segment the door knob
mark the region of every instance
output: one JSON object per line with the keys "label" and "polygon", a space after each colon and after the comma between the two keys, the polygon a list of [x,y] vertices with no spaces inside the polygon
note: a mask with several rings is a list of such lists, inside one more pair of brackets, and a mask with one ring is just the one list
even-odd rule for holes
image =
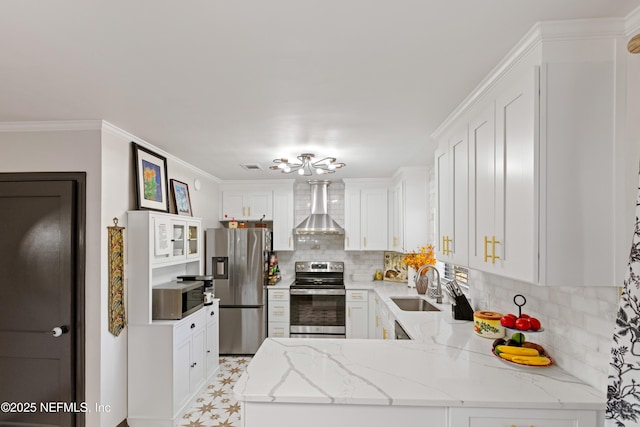
{"label": "door knob", "polygon": [[57,338],[58,337],[62,336],[64,334],[69,332],[69,330],[68,326],[64,325],[62,326],[53,328],[52,331],[53,336]]}

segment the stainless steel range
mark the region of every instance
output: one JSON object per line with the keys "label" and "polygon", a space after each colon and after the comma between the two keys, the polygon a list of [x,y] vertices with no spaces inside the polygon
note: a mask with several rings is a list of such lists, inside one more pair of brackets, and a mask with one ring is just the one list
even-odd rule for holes
{"label": "stainless steel range", "polygon": [[344,263],[332,261],[305,261],[295,263],[295,281],[290,288],[290,336],[300,338],[345,338],[345,301],[346,293],[344,283]]}

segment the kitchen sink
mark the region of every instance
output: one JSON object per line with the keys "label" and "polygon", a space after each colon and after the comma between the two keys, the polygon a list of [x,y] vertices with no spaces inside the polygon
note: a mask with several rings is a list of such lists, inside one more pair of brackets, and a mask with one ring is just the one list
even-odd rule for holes
{"label": "kitchen sink", "polygon": [[440,309],[423,299],[419,297],[391,297],[391,299],[401,310],[406,311],[440,311]]}

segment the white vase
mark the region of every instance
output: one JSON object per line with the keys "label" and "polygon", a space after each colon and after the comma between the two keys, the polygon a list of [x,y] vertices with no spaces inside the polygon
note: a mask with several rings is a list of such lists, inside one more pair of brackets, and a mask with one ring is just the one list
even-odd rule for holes
{"label": "white vase", "polygon": [[416,282],[415,280],[417,272],[413,267],[409,266],[408,267],[407,271],[408,287],[413,288],[417,287],[416,286]]}

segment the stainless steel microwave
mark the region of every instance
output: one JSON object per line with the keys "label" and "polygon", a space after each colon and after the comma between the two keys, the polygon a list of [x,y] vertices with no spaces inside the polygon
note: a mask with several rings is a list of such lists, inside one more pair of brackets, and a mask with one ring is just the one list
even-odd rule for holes
{"label": "stainless steel microwave", "polygon": [[204,294],[205,282],[201,281],[179,281],[154,286],[152,289],[152,320],[179,320],[195,312],[204,306]]}

